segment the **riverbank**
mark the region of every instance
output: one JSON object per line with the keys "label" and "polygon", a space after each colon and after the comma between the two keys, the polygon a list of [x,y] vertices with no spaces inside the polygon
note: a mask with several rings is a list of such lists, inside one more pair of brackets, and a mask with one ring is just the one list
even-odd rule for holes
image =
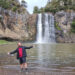
{"label": "riverbank", "polygon": [[21,70],[14,70],[8,69],[0,68],[0,75],[11,75],[9,74],[14,75],[12,74],[17,75],[75,75],[75,72],[56,72],[44,71],[37,69],[30,69],[26,72],[27,71],[21,72],[19,71]]}
{"label": "riverbank", "polygon": [[0,40],[0,45],[10,44],[13,43],[5,40]]}

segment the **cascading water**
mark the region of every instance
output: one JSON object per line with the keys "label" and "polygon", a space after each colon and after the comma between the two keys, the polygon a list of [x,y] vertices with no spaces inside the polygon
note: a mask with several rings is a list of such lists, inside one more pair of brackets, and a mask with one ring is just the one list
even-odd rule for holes
{"label": "cascading water", "polygon": [[49,14],[50,19],[49,24],[50,28],[49,26],[50,30],[50,35],[49,33],[50,39],[49,37],[50,41],[51,42],[55,42],[55,31],[54,20],[54,16],[51,14]]}
{"label": "cascading water", "polygon": [[42,43],[42,14],[38,14],[38,18],[37,29],[37,43]]}
{"label": "cascading water", "polygon": [[44,38],[43,36],[44,40],[43,38],[44,43],[49,42],[50,42],[50,28],[48,20],[48,14],[45,14],[45,18],[44,31]]}
{"label": "cascading water", "polygon": [[38,14],[38,18],[37,29],[37,43],[54,43],[55,41],[55,33],[54,20],[54,16],[51,14],[46,14],[48,13],[44,14],[45,16],[45,20],[43,25],[42,20],[42,14]]}

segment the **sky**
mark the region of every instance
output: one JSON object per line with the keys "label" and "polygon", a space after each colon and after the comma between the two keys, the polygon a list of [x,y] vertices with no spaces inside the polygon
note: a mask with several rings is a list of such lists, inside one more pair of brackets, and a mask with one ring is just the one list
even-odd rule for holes
{"label": "sky", "polygon": [[[33,12],[33,10],[34,6],[38,6],[39,8],[44,7],[47,3],[48,0],[25,0],[27,3],[27,10],[30,11],[28,12],[32,14]],[[20,1],[21,1],[22,0],[20,0]]]}

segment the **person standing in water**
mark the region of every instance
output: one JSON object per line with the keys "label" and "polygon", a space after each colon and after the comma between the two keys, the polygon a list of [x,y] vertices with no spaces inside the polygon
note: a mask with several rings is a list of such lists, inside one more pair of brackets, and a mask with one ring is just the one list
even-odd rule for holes
{"label": "person standing in water", "polygon": [[30,49],[34,47],[32,46],[29,47],[23,46],[22,45],[19,41],[18,46],[19,47],[15,50],[11,52],[8,52],[8,55],[12,54],[17,53],[17,59],[19,59],[21,71],[22,70],[24,69],[27,70],[27,66],[26,59],[27,56],[26,49]]}

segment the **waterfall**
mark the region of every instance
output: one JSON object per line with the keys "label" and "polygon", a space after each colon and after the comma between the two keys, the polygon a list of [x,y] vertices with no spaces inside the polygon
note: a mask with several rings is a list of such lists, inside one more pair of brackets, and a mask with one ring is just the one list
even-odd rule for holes
{"label": "waterfall", "polygon": [[55,43],[55,33],[54,20],[54,16],[51,14],[46,14],[48,13],[44,14],[45,16],[44,25],[42,22],[42,14],[38,14],[38,18],[37,27],[37,43]]}
{"label": "waterfall", "polygon": [[38,18],[37,29],[37,43],[42,43],[42,14],[38,14]]}
{"label": "waterfall", "polygon": [[46,42],[50,42],[50,28],[48,20],[48,14],[45,14],[45,18],[44,31],[44,38],[43,36],[44,40],[43,40],[46,44]]}

